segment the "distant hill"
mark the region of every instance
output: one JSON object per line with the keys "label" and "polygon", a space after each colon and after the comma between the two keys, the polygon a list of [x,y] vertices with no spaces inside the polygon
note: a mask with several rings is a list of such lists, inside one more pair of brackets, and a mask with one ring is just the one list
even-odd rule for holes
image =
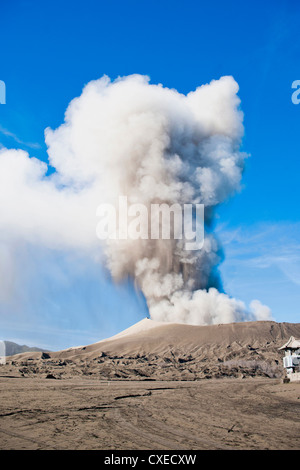
{"label": "distant hill", "polygon": [[37,352],[46,351],[45,349],[41,349],[36,347],[30,347],[26,345],[20,345],[16,343],[9,341],[4,341],[5,345],[5,355],[8,356],[26,352]]}

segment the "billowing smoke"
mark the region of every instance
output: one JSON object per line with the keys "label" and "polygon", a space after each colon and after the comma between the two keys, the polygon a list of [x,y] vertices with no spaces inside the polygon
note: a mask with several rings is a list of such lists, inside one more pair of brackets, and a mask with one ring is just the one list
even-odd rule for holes
{"label": "billowing smoke", "polygon": [[[159,85],[150,85],[148,77],[134,75],[111,82],[107,77],[89,83],[84,89],[81,96],[71,102],[65,114],[65,122],[56,130],[45,129],[50,164],[56,171],[46,177],[47,165],[29,156],[23,151],[1,149],[0,154],[0,192],[6,197],[0,204],[0,221],[3,238],[38,244],[57,249],[80,250],[104,263],[116,282],[131,277],[145,296],[151,317],[155,320],[196,324],[224,323],[254,319],[268,319],[271,311],[255,299],[248,312],[243,302],[231,298],[223,292],[217,268],[222,259],[222,249],[213,233],[215,208],[239,189],[246,156],[240,149],[243,132],[243,115],[239,107],[238,86],[232,77],[223,77],[186,95]],[[118,210],[119,196],[126,196],[129,204],[139,203],[149,208],[153,204],[205,204],[205,235],[203,248],[188,252],[180,239],[161,239],[140,238],[108,239],[101,242],[96,237],[97,207],[102,204],[111,204]]]}

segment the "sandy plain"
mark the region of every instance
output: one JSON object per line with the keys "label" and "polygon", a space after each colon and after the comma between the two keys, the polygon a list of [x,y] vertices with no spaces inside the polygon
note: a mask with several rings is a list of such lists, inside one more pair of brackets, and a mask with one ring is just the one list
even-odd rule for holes
{"label": "sandy plain", "polygon": [[192,327],[188,325],[155,325],[146,319],[125,332],[94,344],[50,353],[30,352],[8,357],[6,364],[0,365],[0,449],[83,450],[159,450],[300,450],[300,383],[285,383],[282,362],[283,351],[277,349],[293,335],[300,338],[300,324],[261,322]]}
{"label": "sandy plain", "polygon": [[248,378],[244,379],[217,379],[194,381],[149,382],[145,381],[100,381],[81,377],[59,381],[36,378],[19,378],[1,377],[0,382],[1,399],[0,410],[0,449],[78,450],[111,449],[123,450],[127,449],[198,450],[259,449],[294,450],[299,449],[300,424],[299,419],[300,384],[286,384],[277,379]]}

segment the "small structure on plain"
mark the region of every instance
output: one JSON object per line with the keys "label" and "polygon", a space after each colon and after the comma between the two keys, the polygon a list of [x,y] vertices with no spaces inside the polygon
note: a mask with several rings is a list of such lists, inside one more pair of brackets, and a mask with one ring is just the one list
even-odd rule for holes
{"label": "small structure on plain", "polygon": [[300,383],[300,339],[295,339],[292,335],[289,340],[284,345],[279,348],[279,350],[285,350],[285,355],[283,358],[283,367],[285,368],[286,374],[287,379],[292,382],[299,381]]}

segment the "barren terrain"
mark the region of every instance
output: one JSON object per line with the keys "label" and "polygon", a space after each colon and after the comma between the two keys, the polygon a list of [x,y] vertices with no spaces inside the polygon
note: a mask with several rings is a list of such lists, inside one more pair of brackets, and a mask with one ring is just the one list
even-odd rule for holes
{"label": "barren terrain", "polygon": [[284,384],[275,379],[217,379],[188,382],[174,381],[169,382],[119,381],[104,382],[85,378],[54,380],[23,378],[0,378],[1,397],[0,412],[0,449],[7,449],[150,449],[187,450],[198,449],[299,449],[299,437],[300,433],[299,418],[300,388],[298,384]]}
{"label": "barren terrain", "polygon": [[278,350],[291,336],[300,337],[300,324],[265,322],[254,322],[207,326],[194,326],[174,324],[158,324],[146,319],[114,337],[94,344],[50,353],[30,352],[8,357],[6,364],[0,366],[0,420],[0,449],[163,449],[167,450],[238,449],[299,449],[300,427],[299,423],[300,383],[283,383],[284,371],[282,364],[283,351]]}
{"label": "barren terrain", "polygon": [[282,378],[284,374],[282,363],[283,352],[278,350],[292,335],[300,339],[300,324],[280,323],[269,321],[249,322],[204,326],[194,326],[183,324],[158,323],[145,319],[114,337],[93,344],[50,353],[28,352],[8,357],[6,365],[0,368],[0,375],[9,375],[23,377],[46,377],[60,379],[81,376],[106,380],[120,379],[137,380],[192,380],[233,377],[259,377]]}

